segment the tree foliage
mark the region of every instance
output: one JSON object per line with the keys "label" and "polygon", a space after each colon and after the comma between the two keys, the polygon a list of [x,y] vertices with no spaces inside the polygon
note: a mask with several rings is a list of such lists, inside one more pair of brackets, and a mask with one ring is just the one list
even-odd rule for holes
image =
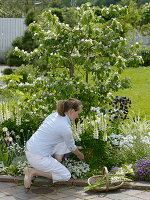
{"label": "tree foliage", "polygon": [[[122,17],[127,14],[128,10],[126,6],[124,7],[113,5],[100,9],[96,7],[92,7],[91,4],[84,4],[80,7],[76,8],[76,17],[78,20],[78,24],[72,27],[67,24],[60,22],[58,17],[52,14],[50,9],[47,10],[39,16],[39,21],[29,25],[29,29],[33,33],[35,41],[38,41],[38,46],[33,51],[29,52],[21,50],[17,47],[15,49],[15,54],[21,56],[29,64],[41,68],[43,64],[46,68],[46,73],[51,75],[50,77],[54,79],[50,81],[57,83],[57,86],[49,88],[55,96],[55,99],[64,98],[75,96],[81,99],[86,105],[86,107],[89,111],[91,106],[105,106],[111,99],[111,92],[116,91],[120,88],[122,88],[125,83],[121,81],[119,75],[125,67],[130,65],[135,66],[141,61],[141,57],[139,57],[135,54],[138,44],[134,46],[128,44],[129,55],[125,54],[125,48],[127,44],[127,41],[125,37],[126,32],[123,28]],[[97,15],[97,9],[99,9],[99,15]],[[79,70],[83,75],[79,75]],[[91,81],[87,81],[89,77]]]}

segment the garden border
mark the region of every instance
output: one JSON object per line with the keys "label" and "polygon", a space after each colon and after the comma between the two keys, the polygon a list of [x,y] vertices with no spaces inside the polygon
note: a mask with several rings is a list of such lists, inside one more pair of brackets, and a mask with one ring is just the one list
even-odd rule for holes
{"label": "garden border", "polygon": [[[126,182],[120,187],[123,189],[128,189],[145,190],[150,190],[150,182],[140,181],[134,181],[132,182]],[[75,179],[71,178],[69,181],[63,182],[58,182],[54,184],[59,185],[77,186],[82,186],[84,187],[88,185],[88,183],[87,179]],[[23,185],[23,181],[24,177],[22,176],[18,176],[4,175],[0,175],[0,182],[13,182],[17,184],[22,183]],[[37,177],[34,182],[33,185],[38,186],[45,185],[49,185],[50,183],[48,179],[47,178]]]}

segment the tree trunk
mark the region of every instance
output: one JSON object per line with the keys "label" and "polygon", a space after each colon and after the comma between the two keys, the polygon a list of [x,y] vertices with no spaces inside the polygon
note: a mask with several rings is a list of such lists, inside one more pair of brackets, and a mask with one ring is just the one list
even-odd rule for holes
{"label": "tree trunk", "polygon": [[72,65],[70,66],[69,67],[70,77],[74,77],[74,66]]}
{"label": "tree trunk", "polygon": [[88,72],[86,70],[86,81],[88,84]]}

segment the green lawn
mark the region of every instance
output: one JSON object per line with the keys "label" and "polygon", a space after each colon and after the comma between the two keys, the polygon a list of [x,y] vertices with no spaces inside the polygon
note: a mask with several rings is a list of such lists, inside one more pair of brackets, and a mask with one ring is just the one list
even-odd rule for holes
{"label": "green lawn", "polygon": [[129,68],[125,69],[122,75],[122,77],[129,77],[131,80],[131,84],[132,88],[121,90],[120,90],[115,94],[119,96],[119,97],[124,96],[128,97],[130,98],[132,102],[130,112],[130,114],[132,114],[132,110],[137,116],[139,114],[140,116],[145,117],[150,120],[150,67],[140,67],[138,68]]}

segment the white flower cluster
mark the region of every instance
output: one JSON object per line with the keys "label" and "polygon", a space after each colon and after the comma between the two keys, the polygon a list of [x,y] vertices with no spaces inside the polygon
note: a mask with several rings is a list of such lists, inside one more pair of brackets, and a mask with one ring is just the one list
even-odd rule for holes
{"label": "white flower cluster", "polygon": [[67,167],[71,174],[74,179],[79,178],[83,178],[83,175],[90,171],[90,168],[88,164],[83,161],[76,161],[72,159],[68,158],[70,159],[63,159],[65,160],[61,163],[63,164]]}
{"label": "white flower cluster", "polygon": [[18,171],[18,175],[21,175],[19,176],[23,175],[23,169],[26,167],[31,167],[29,163],[27,161],[21,162],[23,161],[18,161],[17,166]]}
{"label": "white flower cluster", "polygon": [[[133,145],[133,144],[137,138],[137,136],[128,135],[124,136],[126,135],[121,135],[119,134],[117,135],[113,133],[109,136],[108,137],[114,146],[115,145],[122,147],[122,146],[127,147],[132,147]],[[147,133],[147,136],[141,136],[141,142],[146,144],[150,144],[150,133]]]}

